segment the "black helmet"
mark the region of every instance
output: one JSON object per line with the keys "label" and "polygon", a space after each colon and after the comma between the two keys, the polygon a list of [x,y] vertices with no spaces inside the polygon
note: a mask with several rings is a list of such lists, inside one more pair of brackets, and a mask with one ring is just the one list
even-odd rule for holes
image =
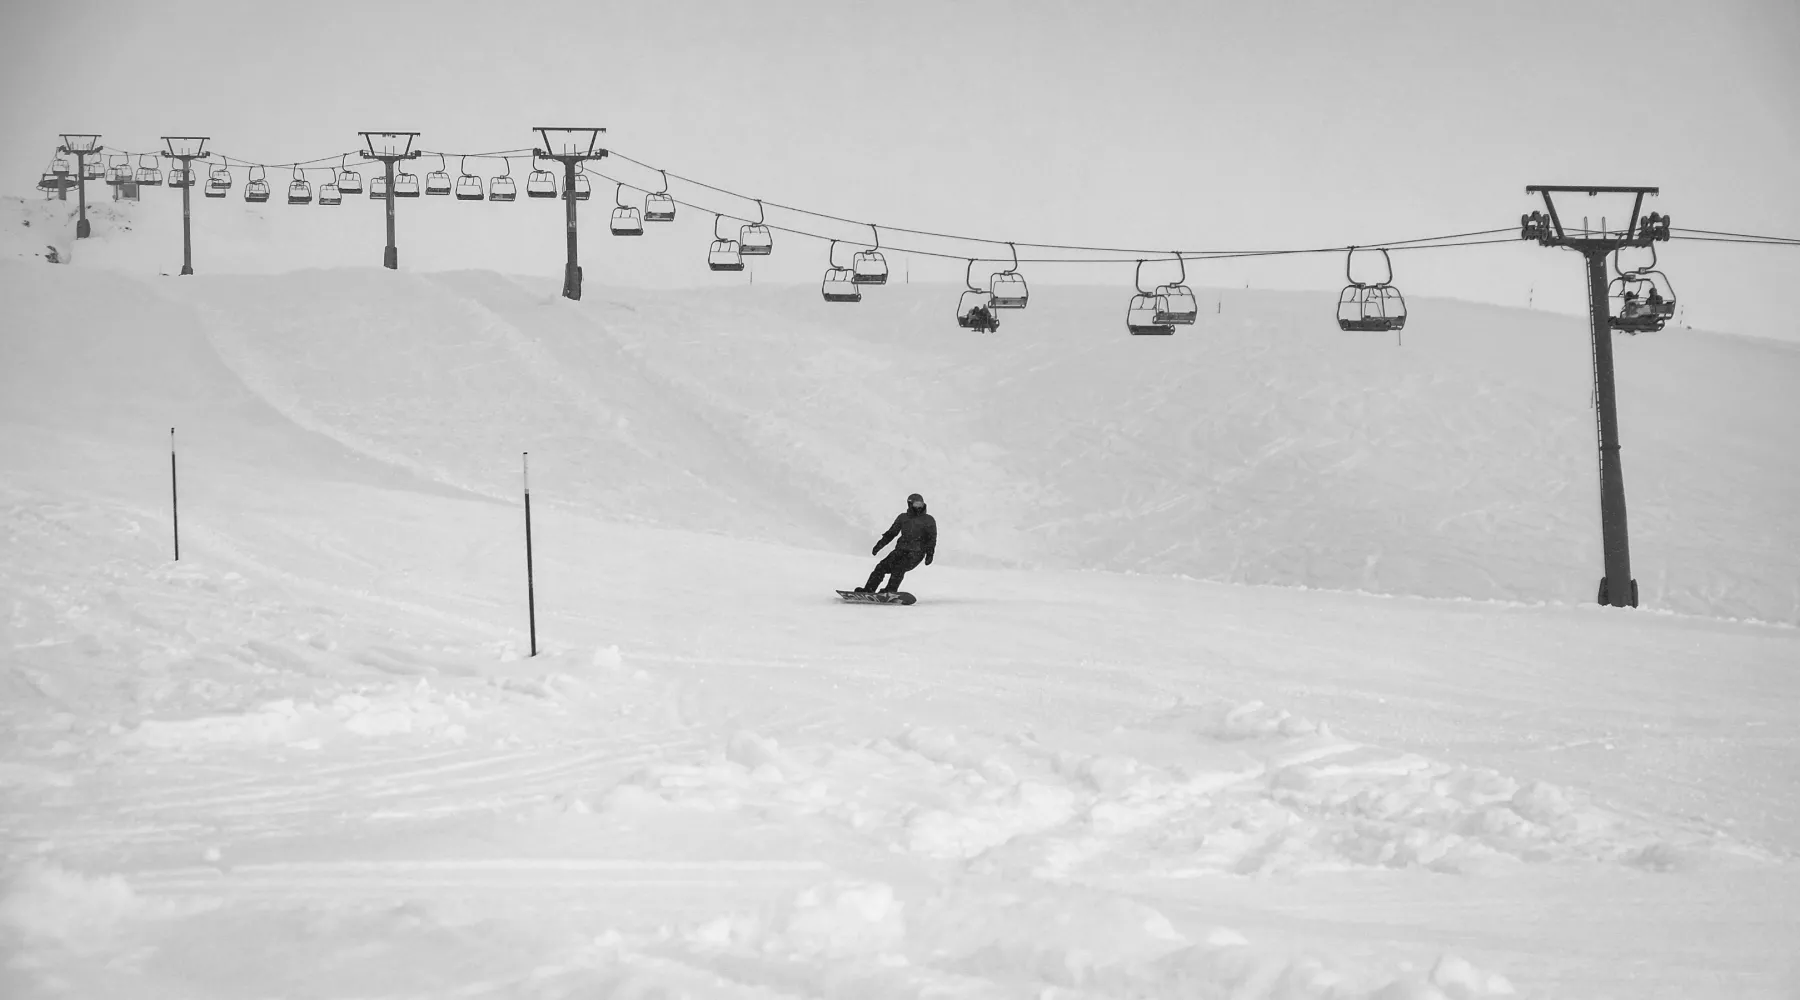
{"label": "black helmet", "polygon": [[913,493],[908,496],[907,500],[908,506],[925,506],[924,498],[919,493]]}

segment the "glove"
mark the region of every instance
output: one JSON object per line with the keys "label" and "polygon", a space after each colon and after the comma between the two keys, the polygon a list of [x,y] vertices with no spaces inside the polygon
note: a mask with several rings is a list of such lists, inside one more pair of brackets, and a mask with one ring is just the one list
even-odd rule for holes
{"label": "glove", "polygon": [[934,553],[928,553],[925,557],[924,564],[928,566],[932,564],[934,557]]}

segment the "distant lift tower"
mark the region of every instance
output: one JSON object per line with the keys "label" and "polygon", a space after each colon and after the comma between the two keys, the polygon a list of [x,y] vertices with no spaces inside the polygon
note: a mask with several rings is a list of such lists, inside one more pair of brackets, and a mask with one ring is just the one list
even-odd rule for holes
{"label": "distant lift tower", "polygon": [[557,160],[563,163],[565,170],[563,189],[566,206],[566,225],[567,255],[563,296],[573,300],[580,301],[582,272],[578,262],[577,233],[577,203],[579,198],[575,197],[577,165],[585,161],[603,159],[610,151],[596,146],[598,135],[605,132],[606,128],[568,128],[536,127],[543,140],[543,147],[535,150],[535,155],[540,158]]}
{"label": "distant lift tower", "polygon": [[365,131],[360,133],[365,138],[366,148],[359,153],[365,159],[379,160],[385,165],[386,246],[384,256],[384,267],[397,270],[397,249],[395,239],[395,162],[418,158],[422,153],[411,148],[419,132],[373,132]]}
{"label": "distant lift tower", "polygon": [[183,262],[180,275],[193,275],[191,245],[191,194],[196,179],[192,164],[195,159],[205,160],[211,155],[203,149],[209,137],[173,136],[162,136],[166,148],[162,155],[177,161],[180,167],[171,172],[170,186],[181,188],[183,206]]}
{"label": "distant lift tower", "polygon": [[[1586,262],[1589,290],[1594,387],[1599,452],[1601,509],[1605,572],[1598,589],[1598,603],[1617,607],[1638,606],[1637,582],[1631,576],[1626,510],[1617,419],[1611,332],[1615,325],[1609,309],[1607,259],[1623,247],[1650,247],[1669,238],[1669,217],[1656,213],[1641,215],[1644,196],[1659,194],[1655,187],[1553,186],[1533,185],[1526,188],[1528,194],[1541,194],[1546,211],[1534,211],[1521,217],[1521,238],[1535,240],[1545,247],[1565,247],[1582,253]],[[1587,217],[1577,230],[1558,211],[1554,194],[1629,195],[1633,199],[1624,229],[1609,229],[1603,217],[1597,229],[1589,228]]]}
{"label": "distant lift tower", "polygon": [[100,155],[104,149],[98,144],[99,134],[61,134],[62,144],[59,148],[60,154],[77,156],[76,184],[78,191],[79,214],[76,232],[77,239],[90,238],[91,228],[85,214],[85,182],[87,178],[86,157]]}

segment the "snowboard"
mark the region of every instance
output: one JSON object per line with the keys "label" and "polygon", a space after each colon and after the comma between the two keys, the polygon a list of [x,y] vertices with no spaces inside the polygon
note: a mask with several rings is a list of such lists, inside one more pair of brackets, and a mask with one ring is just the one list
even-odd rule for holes
{"label": "snowboard", "polygon": [[837,590],[836,592],[845,602],[854,603],[889,604],[912,605],[916,600],[915,596],[906,592],[884,593],[859,593],[852,590]]}

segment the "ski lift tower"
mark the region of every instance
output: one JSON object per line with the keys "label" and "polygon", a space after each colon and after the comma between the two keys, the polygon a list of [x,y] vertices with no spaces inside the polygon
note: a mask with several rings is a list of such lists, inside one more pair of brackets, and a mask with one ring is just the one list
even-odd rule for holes
{"label": "ski lift tower", "polygon": [[605,132],[606,128],[570,128],[536,127],[543,140],[543,147],[535,150],[535,155],[541,158],[558,160],[565,166],[564,188],[566,207],[567,256],[563,297],[580,301],[582,272],[578,262],[577,237],[577,199],[575,195],[577,166],[585,161],[603,159],[610,151],[596,146],[598,135]]}
{"label": "ski lift tower", "polygon": [[191,195],[194,179],[192,160],[206,159],[211,155],[203,149],[209,137],[173,136],[162,136],[166,148],[162,155],[178,161],[185,183],[181,184],[183,208],[183,262],[180,275],[193,275],[191,260]]}
{"label": "ski lift tower", "polygon": [[64,155],[73,155],[77,158],[76,183],[78,194],[79,215],[76,231],[76,239],[89,238],[91,227],[85,215],[85,181],[86,177],[85,158],[90,155],[99,155],[103,149],[98,143],[99,134],[61,134],[62,144],[58,151]]}
{"label": "ski lift tower", "polygon": [[[1638,606],[1636,581],[1631,578],[1625,497],[1622,476],[1607,288],[1609,255],[1623,247],[1646,247],[1669,238],[1669,217],[1656,213],[1642,215],[1643,198],[1660,193],[1656,187],[1580,186],[1527,186],[1527,194],[1541,194],[1546,210],[1521,216],[1521,239],[1535,239],[1541,246],[1570,248],[1584,255],[1588,276],[1595,407],[1597,420],[1603,546],[1605,572],[1598,589],[1598,603],[1617,607]],[[1553,196],[1561,194],[1630,195],[1631,205],[1623,228],[1609,228],[1605,217],[1598,217],[1599,228],[1590,228],[1590,217],[1582,217],[1580,229],[1573,228],[1574,217],[1560,214]]]}
{"label": "ski lift tower", "polygon": [[386,245],[384,256],[384,267],[397,270],[397,249],[395,239],[395,162],[417,158],[422,154],[411,147],[419,132],[373,132],[365,131],[360,133],[365,138],[366,148],[358,152],[363,158],[382,161],[385,167]]}

